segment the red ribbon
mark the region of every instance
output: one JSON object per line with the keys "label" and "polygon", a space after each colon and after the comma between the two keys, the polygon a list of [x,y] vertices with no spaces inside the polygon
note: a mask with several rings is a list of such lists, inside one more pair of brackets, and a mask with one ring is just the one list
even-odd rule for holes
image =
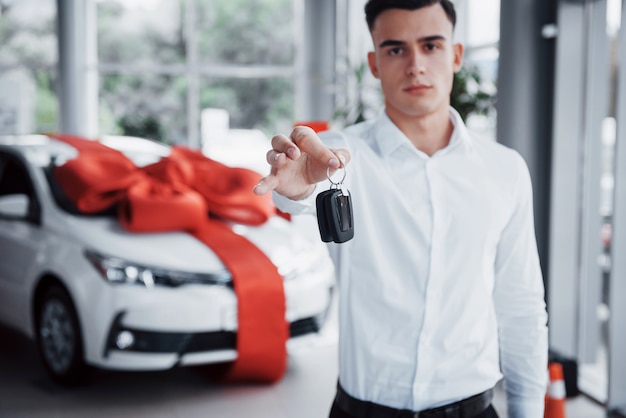
{"label": "red ribbon", "polygon": [[312,120],[308,121],[302,121],[294,123],[294,127],[299,126],[307,126],[314,130],[317,133],[323,132],[329,130],[330,128],[330,124],[328,121],[322,120]]}
{"label": "red ribbon", "polygon": [[272,382],[279,380],[285,372],[287,363],[286,342],[289,332],[285,317],[285,297],[282,278],[268,257],[248,240],[232,231],[224,221],[250,225],[261,225],[277,213],[270,195],[256,196],[251,192],[261,176],[256,172],[242,168],[232,168],[206,157],[197,151],[182,147],[173,147],[170,155],[153,164],[140,168],[120,152],[95,141],[70,135],[48,134],[53,138],[69,144],[79,151],[79,157],[68,161],[55,169],[55,178],[67,196],[84,213],[96,213],[116,205],[120,224],[129,232],[160,232],[180,230],[187,231],[213,250],[231,272],[238,303],[237,359],[220,379],[227,381],[238,380]]}

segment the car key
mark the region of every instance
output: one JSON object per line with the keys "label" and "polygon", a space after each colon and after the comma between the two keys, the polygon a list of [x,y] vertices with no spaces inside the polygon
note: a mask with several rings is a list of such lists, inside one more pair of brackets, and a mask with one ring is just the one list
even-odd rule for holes
{"label": "car key", "polygon": [[345,167],[344,169],[344,178],[338,183],[333,182],[329,175],[328,177],[331,182],[331,188],[318,194],[316,201],[318,224],[322,241],[327,242],[343,243],[353,238],[354,234],[353,221],[353,213],[350,192],[342,185],[345,178]]}

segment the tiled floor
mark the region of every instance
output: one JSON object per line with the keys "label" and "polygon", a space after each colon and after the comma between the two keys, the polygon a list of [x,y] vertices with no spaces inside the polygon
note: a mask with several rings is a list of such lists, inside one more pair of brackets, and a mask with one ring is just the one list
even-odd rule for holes
{"label": "tiled floor", "polygon": [[[5,418],[86,418],[133,417],[172,418],[214,417],[235,418],[243,417],[274,418],[322,418],[327,416],[334,393],[337,376],[335,324],[331,322],[313,346],[300,349],[290,357],[288,370],[283,380],[275,385],[241,385],[219,386],[212,384],[195,369],[180,369],[163,372],[145,373],[125,373],[103,372],[97,374],[87,386],[73,389],[60,387],[50,382],[42,369],[32,344],[22,337],[0,326],[0,417]],[[602,408],[580,395],[566,403],[567,418],[600,418],[605,416]],[[501,417],[507,417],[502,391],[497,389],[494,404]]]}

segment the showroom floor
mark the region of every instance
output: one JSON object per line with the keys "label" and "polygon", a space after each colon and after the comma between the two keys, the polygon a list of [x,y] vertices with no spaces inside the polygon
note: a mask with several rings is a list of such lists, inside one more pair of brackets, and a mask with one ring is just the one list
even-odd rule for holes
{"label": "showroom floor", "polygon": [[[44,373],[31,343],[16,333],[0,326],[0,417],[5,418],[96,418],[123,417],[180,418],[207,417],[242,418],[246,417],[273,418],[326,418],[334,394],[337,375],[336,348],[336,324],[333,318],[311,346],[298,349],[289,359],[289,368],[282,381],[274,385],[240,385],[216,386],[194,369],[177,369],[164,372],[136,373],[100,372],[86,386],[70,389],[60,387],[50,382]],[[582,396],[567,401],[567,418],[605,418],[603,409]],[[494,404],[501,417],[506,417],[502,391],[498,387]]]}

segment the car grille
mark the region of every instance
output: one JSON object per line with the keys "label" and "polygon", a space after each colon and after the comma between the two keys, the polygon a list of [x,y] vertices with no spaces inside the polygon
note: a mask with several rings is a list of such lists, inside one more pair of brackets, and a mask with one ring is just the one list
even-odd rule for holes
{"label": "car grille", "polygon": [[[105,356],[112,351],[119,351],[153,353],[176,353],[181,354],[231,349],[236,349],[237,339],[237,332],[222,331],[199,333],[157,332],[138,330],[126,327],[121,324],[122,315],[119,315],[112,326],[105,351]],[[310,317],[291,322],[289,328],[291,337],[296,337],[318,332],[322,325],[320,317]],[[123,333],[132,333],[133,343],[122,349],[117,345],[117,337]]]}
{"label": "car grille", "polygon": [[320,321],[315,317],[308,318],[302,319],[290,323],[290,337],[296,337],[304,335],[311,333],[316,333],[320,330],[321,326]]}

